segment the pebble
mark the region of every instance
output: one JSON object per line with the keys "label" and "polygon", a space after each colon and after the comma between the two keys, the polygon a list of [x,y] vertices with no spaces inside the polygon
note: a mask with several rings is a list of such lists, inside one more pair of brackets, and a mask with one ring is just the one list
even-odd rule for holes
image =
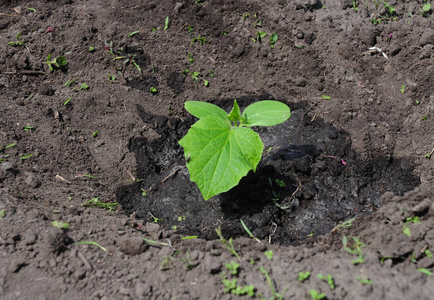
{"label": "pebble", "polygon": [[28,174],[27,178],[25,179],[25,183],[29,186],[33,188],[36,188],[40,186],[41,184],[41,183],[34,174],[30,173],[25,173]]}
{"label": "pebble", "polygon": [[9,162],[5,162],[1,164],[1,169],[5,171],[12,170],[14,167],[13,163]]}

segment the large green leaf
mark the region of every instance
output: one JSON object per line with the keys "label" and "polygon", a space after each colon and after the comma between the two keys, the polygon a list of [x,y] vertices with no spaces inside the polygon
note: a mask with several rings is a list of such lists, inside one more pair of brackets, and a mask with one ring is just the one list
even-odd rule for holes
{"label": "large green leaf", "polygon": [[277,101],[269,100],[264,100],[250,105],[243,111],[242,116],[247,119],[241,123],[247,127],[258,126],[273,126],[282,123],[287,120],[291,116],[289,107],[285,104]]}
{"label": "large green leaf", "polygon": [[187,166],[190,173],[190,179],[197,184],[205,200],[207,200],[217,194],[227,191],[238,184],[241,178],[245,176],[251,169],[255,170],[261,158],[263,148],[263,144],[258,135],[253,130],[243,127],[231,127],[229,120],[226,116],[222,117],[215,115],[208,115],[203,117],[191,127],[187,134],[179,143],[184,149],[185,155],[188,159]]}
{"label": "large green leaf", "polygon": [[186,100],[185,105],[186,110],[199,119],[209,115],[217,115],[221,117],[225,117],[227,116],[227,112],[226,112],[221,108],[213,104],[204,102],[196,101],[187,101]]}

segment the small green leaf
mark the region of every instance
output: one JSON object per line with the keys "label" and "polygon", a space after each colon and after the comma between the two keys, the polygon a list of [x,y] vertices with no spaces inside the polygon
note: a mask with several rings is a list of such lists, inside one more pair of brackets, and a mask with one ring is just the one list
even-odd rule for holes
{"label": "small green leaf", "polygon": [[77,244],[88,244],[96,246],[100,248],[101,250],[106,251],[108,250],[94,241],[81,241],[79,242],[74,243]]}
{"label": "small green leaf", "polygon": [[69,223],[67,223],[59,221],[53,221],[52,224],[55,227],[61,229],[69,229]]}
{"label": "small green leaf", "polygon": [[429,270],[425,268],[418,268],[417,271],[422,273],[428,276],[432,276],[433,275],[432,271]]}
{"label": "small green leaf", "polygon": [[[231,128],[230,124],[225,112],[225,117],[221,117],[217,114],[210,114],[209,111],[202,111],[200,120],[193,125],[187,134],[179,143],[184,148],[185,156],[190,158],[187,166],[190,172],[190,177],[191,181],[196,182],[205,200],[209,199],[215,195],[227,191],[238,184],[242,177],[246,176],[249,171],[253,169],[255,171],[261,157],[263,149],[263,144],[256,132],[244,127]],[[221,113],[219,109],[215,108],[210,108],[212,109]]]}
{"label": "small green leaf", "polygon": [[186,103],[185,101],[185,106],[186,110],[194,116],[200,119],[206,116],[215,114],[223,118],[226,118],[227,114],[224,110],[217,106],[213,104],[204,102],[196,101],[187,101]]}
{"label": "small green leaf", "polygon": [[405,225],[402,230],[404,234],[410,237],[411,236],[411,232],[409,227]]}
{"label": "small green leaf", "polygon": [[275,48],[274,47],[278,39],[278,35],[276,33],[272,33],[270,37],[270,44],[271,48]]}
{"label": "small green leaf", "polygon": [[181,240],[186,240],[195,239],[199,237],[197,236],[184,236],[186,237],[182,237]]}
{"label": "small green leaf", "polygon": [[282,123],[288,119],[291,115],[289,107],[285,104],[277,101],[268,100],[264,100],[250,105],[243,111],[242,116],[246,119],[242,124],[248,127],[257,126],[273,126]]}
{"label": "small green leaf", "polygon": [[3,209],[1,210],[0,211],[0,219],[3,219],[4,218],[6,214],[5,215],[5,210]]}
{"label": "small green leaf", "polygon": [[232,109],[232,110],[227,117],[228,117],[230,121],[235,122],[241,121],[242,117],[241,116],[240,109],[235,99],[234,101],[234,105]]}
{"label": "small green leaf", "polygon": [[264,254],[267,258],[269,260],[271,260],[273,256],[273,250],[267,250],[269,251],[265,251]]}

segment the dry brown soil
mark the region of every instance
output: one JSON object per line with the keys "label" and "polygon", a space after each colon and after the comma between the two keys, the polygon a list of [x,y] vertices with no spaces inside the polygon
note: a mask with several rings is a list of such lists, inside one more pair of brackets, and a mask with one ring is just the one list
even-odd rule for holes
{"label": "dry brown soil", "polygon": [[[47,1],[0,0],[0,299],[312,299],[311,289],[324,294],[324,299],[431,299],[434,292],[433,260],[434,244],[434,187],[433,159],[428,158],[434,147],[434,77],[434,26],[431,11],[420,13],[423,1],[373,1],[329,0],[158,1],[146,0],[117,1],[73,0]],[[183,109],[186,100],[207,101],[228,110],[236,98],[242,109],[257,100],[273,99],[290,105],[292,116],[285,124],[257,130],[265,145],[263,158],[256,173],[249,174],[232,190],[204,202],[196,185],[190,182],[182,149],[177,143],[196,120]],[[49,70],[47,55],[66,57],[67,65]],[[240,224],[240,218],[260,241],[252,240]],[[332,276],[334,288],[317,275]],[[67,223],[68,229],[55,228],[52,221]],[[231,261],[240,263],[235,275],[230,272]],[[273,48],[269,43],[272,32],[279,37]],[[307,279],[299,281],[299,272],[311,272]],[[258,31],[268,33],[262,40],[256,40]],[[222,240],[214,229],[221,227]],[[92,240],[102,247],[84,243]]]}

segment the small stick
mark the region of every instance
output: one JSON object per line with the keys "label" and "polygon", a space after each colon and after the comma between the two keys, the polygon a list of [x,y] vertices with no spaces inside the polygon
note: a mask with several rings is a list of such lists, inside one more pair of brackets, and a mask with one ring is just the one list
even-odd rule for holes
{"label": "small stick", "polygon": [[181,166],[183,167],[179,167],[163,179],[162,182],[163,183],[175,174],[180,170],[186,166]]}
{"label": "small stick", "polygon": [[80,258],[86,267],[87,269],[91,270],[93,269],[86,257],[80,252],[78,252],[77,256]]}
{"label": "small stick", "polygon": [[61,176],[57,174],[55,177],[56,178],[57,178],[70,184],[72,183]]}

